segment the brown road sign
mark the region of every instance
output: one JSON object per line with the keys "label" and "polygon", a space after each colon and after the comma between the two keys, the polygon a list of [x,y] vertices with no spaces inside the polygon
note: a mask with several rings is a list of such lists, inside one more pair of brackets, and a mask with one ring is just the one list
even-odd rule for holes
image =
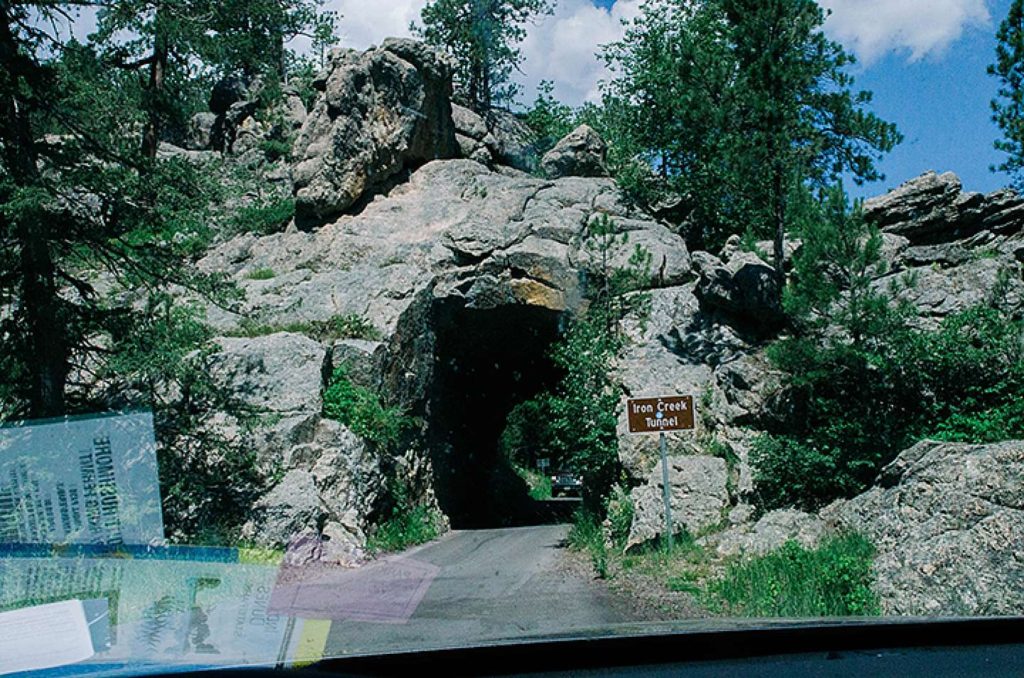
{"label": "brown road sign", "polygon": [[627,410],[630,433],[648,433],[694,429],[695,425],[693,401],[693,396],[666,396],[657,398],[628,399],[627,404]]}

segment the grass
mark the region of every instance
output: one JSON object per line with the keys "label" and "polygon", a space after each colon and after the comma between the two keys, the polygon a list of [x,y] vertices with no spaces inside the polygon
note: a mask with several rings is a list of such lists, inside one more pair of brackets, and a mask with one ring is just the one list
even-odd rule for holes
{"label": "grass", "polygon": [[756,618],[811,618],[880,615],[879,601],[872,589],[872,566],[876,550],[868,540],[855,533],[826,538],[817,548],[807,549],[793,541],[762,557],[724,560],[697,543],[697,538],[685,532],[675,536],[671,550],[666,544],[654,541],[624,553],[607,547],[600,521],[593,515],[581,511],[576,514],[568,539],[570,547],[588,555],[598,578],[617,580],[629,592],[639,583],[642,590],[653,585],[655,591],[690,594],[695,603],[713,613]]}
{"label": "grass", "polygon": [[241,322],[238,329],[230,333],[229,336],[251,338],[259,337],[284,332],[302,334],[321,342],[325,342],[346,339],[357,339],[377,341],[383,337],[382,333],[367,320],[356,314],[337,315],[327,320],[300,321],[280,324],[260,323],[246,319]]}
{"label": "grass", "polygon": [[861,535],[847,534],[826,539],[817,549],[807,549],[792,541],[775,551],[764,556],[732,563],[722,578],[711,585],[709,593],[730,615],[753,617],[816,618],[873,615],[879,614],[879,603],[871,588],[871,568],[875,552],[873,545]]}
{"label": "grass", "polygon": [[440,534],[441,519],[436,512],[426,506],[416,506],[392,517],[380,525],[367,541],[368,550],[375,553],[397,552],[436,539]]}
{"label": "grass", "polygon": [[512,465],[515,471],[527,484],[529,488],[529,495],[533,500],[542,501],[551,499],[552,495],[552,485],[550,477],[542,473],[523,467],[516,465]]}
{"label": "grass", "polygon": [[250,280],[254,280],[258,281],[269,280],[275,278],[276,274],[272,268],[259,268],[248,273],[246,277]]}
{"label": "grass", "polygon": [[572,526],[568,535],[568,541],[571,548],[588,554],[598,578],[604,579],[609,577],[609,556],[600,522],[597,516],[580,508],[575,514]]}

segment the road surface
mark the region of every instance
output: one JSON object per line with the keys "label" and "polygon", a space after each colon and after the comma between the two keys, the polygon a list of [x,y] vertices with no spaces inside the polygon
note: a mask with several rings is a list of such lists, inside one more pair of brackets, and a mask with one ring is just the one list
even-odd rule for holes
{"label": "road surface", "polygon": [[391,619],[389,623],[347,620],[333,622],[327,646],[328,656],[440,648],[527,636],[582,630],[628,621],[613,609],[603,587],[579,575],[571,574],[563,564],[568,525],[548,525],[507,529],[455,531],[437,541],[401,555],[434,577],[407,621]]}

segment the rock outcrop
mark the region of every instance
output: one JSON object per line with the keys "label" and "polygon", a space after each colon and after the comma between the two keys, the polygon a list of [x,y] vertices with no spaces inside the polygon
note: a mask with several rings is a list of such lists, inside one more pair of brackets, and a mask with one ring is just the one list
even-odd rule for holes
{"label": "rock outcrop", "polygon": [[940,174],[930,172],[907,182],[891,192],[864,202],[865,216],[884,231],[906,237],[914,244],[928,244],[962,239],[984,230],[1000,233],[1019,231],[1024,218],[1024,200],[1011,189],[1003,189],[987,195],[965,192],[958,177],[952,173]]}
{"label": "rock outcrop", "polygon": [[605,166],[607,147],[597,132],[587,125],[581,125],[557,143],[541,160],[540,169],[545,176],[552,178],[571,176],[594,177],[607,176],[607,170]]}
{"label": "rock outcrop", "polygon": [[[706,456],[674,456],[669,458],[669,483],[673,525],[677,531],[685,529],[691,534],[697,534],[706,529],[714,527],[723,522],[729,503],[727,464],[723,459]],[[635,513],[626,548],[651,540],[664,531],[664,508],[662,472],[658,466],[651,472],[646,484],[634,490],[631,496]]]}
{"label": "rock outcrop", "polygon": [[983,446],[925,441],[907,450],[881,472],[877,486],[858,497],[830,505],[820,514],[835,529],[856,530],[871,539],[878,549],[874,571],[884,614],[937,616],[1015,615],[1024,610],[1024,461],[1024,440]]}
{"label": "rock outcrop", "polygon": [[[257,433],[247,433],[262,458],[280,470],[277,486],[254,506],[246,534],[270,544],[312,531],[314,541],[330,531],[333,542],[359,545],[378,502],[385,462],[380,451],[322,415],[322,393],[329,375],[343,365],[352,380],[426,421],[437,403],[438,335],[459,310],[546,320],[553,335],[564,319],[585,309],[598,260],[588,226],[600,215],[608,215],[626,237],[606,257],[611,266],[624,266],[639,245],[652,256],[643,291],[649,299],[648,313],[623,320],[624,347],[614,361],[612,378],[622,398],[683,392],[697,397],[697,431],[668,436],[676,527],[695,533],[727,528],[706,542],[725,556],[762,553],[792,537],[811,546],[823,531],[821,519],[794,512],[771,513],[754,524],[753,470],[748,456],[755,430],[769,420],[779,402],[780,380],[764,353],[782,321],[778,278],[769,262],[732,240],[721,253],[689,252],[682,236],[659,220],[624,203],[613,180],[604,176],[604,145],[589,127],[577,129],[540,160],[531,130],[513,114],[494,110],[484,117],[451,103],[449,66],[429,48],[413,41],[391,40],[364,53],[337,49],[315,83],[320,92],[294,146],[294,184],[300,228],[270,235],[240,234],[216,245],[199,264],[201,269],[229,274],[246,296],[234,313],[210,307],[207,319],[225,335],[256,327],[296,329],[344,316],[359,316],[371,330],[363,336],[315,340],[292,334],[220,341],[221,352],[211,357],[210,374],[272,423]],[[884,230],[883,256],[890,268],[875,284],[890,287],[912,277],[902,294],[932,321],[985,300],[1024,311],[1023,202],[1008,190],[985,196],[964,193],[956,177],[931,173],[867,203],[867,216]],[[632,484],[636,513],[630,543],[656,538],[662,529],[657,437],[627,435],[624,408],[619,408],[619,455]],[[398,457],[416,500],[433,501],[433,463],[449,458],[443,435],[426,422]],[[856,528],[869,505],[896,529],[911,529],[920,517],[885,505],[891,486],[873,499],[858,498],[828,514],[831,524]],[[244,137],[248,96],[224,85],[214,115],[193,121],[198,145],[214,142],[218,121],[238,112],[234,144]],[[937,603],[895,602],[892,609],[952,609],[944,599]],[[914,502],[930,496],[916,475],[904,475],[899,486],[917,487]],[[893,572],[920,555],[893,555]],[[994,583],[974,598],[988,602],[999,588]],[[902,602],[896,574],[888,598]],[[964,545],[988,535],[965,530]],[[956,485],[952,479],[933,486],[945,493]],[[792,242],[786,252],[788,262],[799,244]],[[525,308],[540,314],[512,315]]]}
{"label": "rock outcrop", "polygon": [[314,80],[314,86],[322,92],[304,124],[293,149],[297,162],[293,168],[298,219],[319,224],[343,212],[368,193],[383,188],[393,177],[435,159],[454,157],[458,152],[451,106],[451,76],[446,62],[425,44],[409,40],[388,39],[381,47],[364,52],[337,50],[331,51],[327,68]]}
{"label": "rock outcrop", "polygon": [[747,556],[761,556],[782,547],[787,541],[794,541],[807,548],[815,548],[827,533],[825,522],[817,516],[792,509],[784,509],[767,513],[754,524],[744,523],[720,533],[706,537],[701,540],[702,545],[711,548],[721,557]]}

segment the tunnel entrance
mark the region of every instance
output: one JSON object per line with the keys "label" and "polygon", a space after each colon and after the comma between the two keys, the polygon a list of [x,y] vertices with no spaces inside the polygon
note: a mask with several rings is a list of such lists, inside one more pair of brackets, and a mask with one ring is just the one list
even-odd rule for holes
{"label": "tunnel entrance", "polygon": [[438,299],[432,308],[436,342],[434,378],[429,410],[430,440],[438,501],[456,529],[471,529],[514,526],[547,522],[549,512],[529,497],[529,489],[500,452],[499,440],[512,407],[556,385],[562,374],[548,356],[550,346],[559,336],[562,313],[543,308],[524,305],[511,305],[493,309],[468,309],[462,299]]}

